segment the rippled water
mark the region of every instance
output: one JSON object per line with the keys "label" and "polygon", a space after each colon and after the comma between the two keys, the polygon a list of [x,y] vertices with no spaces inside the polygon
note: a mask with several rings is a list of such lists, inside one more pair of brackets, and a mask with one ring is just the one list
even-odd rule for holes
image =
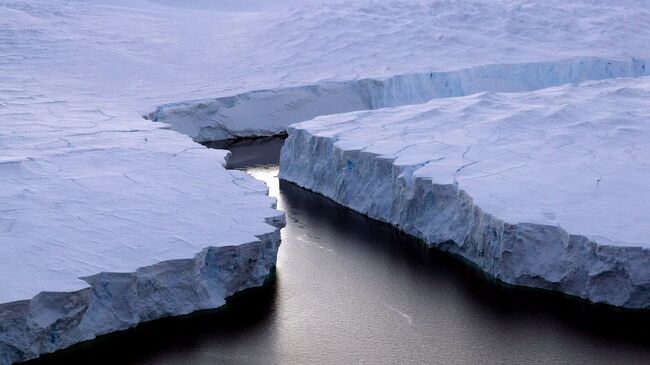
{"label": "rippled water", "polygon": [[555,294],[509,287],[491,281],[467,264],[444,254],[428,250],[419,243],[384,224],[377,223],[317,195],[277,179],[277,156],[282,140],[267,139],[228,146],[234,152],[228,164],[233,168],[241,168],[270,185],[271,193],[279,198],[279,208],[287,211],[287,227],[283,229],[276,273],[265,287],[234,297],[225,309],[204,312],[180,318],[159,320],[125,332],[106,336],[47,357],[36,363],[133,364],[182,364],[186,365],[236,363],[257,364],[347,363],[518,364],[650,364],[650,315],[645,312],[620,311],[607,307],[594,306]]}

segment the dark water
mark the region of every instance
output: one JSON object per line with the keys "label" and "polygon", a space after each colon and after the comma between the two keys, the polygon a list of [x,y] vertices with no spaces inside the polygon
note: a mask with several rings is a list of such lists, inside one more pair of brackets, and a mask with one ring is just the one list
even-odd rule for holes
{"label": "dark water", "polygon": [[276,161],[281,142],[277,140],[245,141],[232,147],[231,166],[247,170],[270,185],[271,193],[279,197],[279,207],[287,212],[287,227],[283,229],[277,271],[265,287],[234,297],[225,309],[204,312],[186,317],[156,321],[125,332],[109,335],[44,358],[39,364],[185,364],[345,364],[356,363],[379,364],[423,363],[440,364],[650,364],[650,316],[644,312],[623,311],[591,305],[555,294],[506,287],[487,279],[470,266],[444,254],[428,251],[417,242],[387,226],[367,219],[317,195],[276,179],[277,167],[249,167],[259,161],[270,164]]}

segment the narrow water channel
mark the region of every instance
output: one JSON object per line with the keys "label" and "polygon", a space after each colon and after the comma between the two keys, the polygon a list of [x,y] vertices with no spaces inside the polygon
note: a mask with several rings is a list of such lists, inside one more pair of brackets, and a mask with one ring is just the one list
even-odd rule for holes
{"label": "narrow water channel", "polygon": [[365,218],[318,195],[277,179],[277,160],[282,141],[277,138],[242,142],[227,147],[233,152],[229,167],[243,169],[269,185],[271,194],[278,198],[278,207],[287,212],[287,225],[283,230],[276,272],[265,287],[237,296],[223,309],[149,323],[121,333],[109,335],[44,358],[34,363],[133,364],[323,364],[394,364],[411,363],[446,364],[650,364],[650,315],[644,312],[619,311],[608,307],[595,306],[559,295],[508,287],[489,280],[468,265],[447,255],[427,250],[416,241],[383,224]]}

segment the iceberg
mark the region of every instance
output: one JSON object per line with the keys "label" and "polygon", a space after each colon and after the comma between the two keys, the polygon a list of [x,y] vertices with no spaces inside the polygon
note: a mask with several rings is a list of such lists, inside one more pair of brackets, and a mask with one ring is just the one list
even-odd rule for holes
{"label": "iceberg", "polygon": [[16,156],[3,156],[0,166],[0,364],[8,364],[33,358],[103,334],[132,327],[144,321],[201,310],[220,307],[228,296],[245,289],[261,285],[275,264],[284,214],[275,209],[275,200],[267,196],[267,186],[242,172],[225,170],[226,151],[207,149],[172,131],[156,129],[133,131],[97,128],[69,128],[57,133],[51,131],[16,134],[24,143],[21,149],[17,140],[12,149]]}
{"label": "iceberg", "polygon": [[281,156],[279,177],[321,194],[343,205],[368,216],[388,223],[436,248],[452,253],[474,264],[491,276],[510,284],[557,291],[598,303],[637,309],[650,307],[650,229],[647,224],[650,201],[650,132],[649,117],[650,77],[589,82],[520,93],[480,93],[471,96],[433,100],[425,104],[325,116],[290,126]]}
{"label": "iceberg", "polygon": [[[151,35],[162,27],[155,20],[165,13],[200,22],[196,13],[150,5],[126,10],[118,5],[71,1],[10,1],[0,4],[0,260],[0,364],[4,365],[31,359],[110,332],[127,329],[145,321],[219,307],[234,293],[262,284],[274,266],[284,217],[267,193],[267,186],[243,172],[225,169],[228,152],[209,149],[164,126],[143,120],[138,108],[149,109],[147,97],[160,97],[161,92],[182,93],[181,88],[153,88],[169,59],[154,64],[150,55],[161,40],[182,48],[182,42]],[[149,34],[146,41],[138,40],[141,34]],[[142,33],[130,31],[139,24]]]}
{"label": "iceberg", "polygon": [[[280,134],[290,125],[322,115],[423,103],[435,98],[464,96],[480,92],[509,92],[530,91],[571,83],[622,77],[635,77],[649,74],[647,41],[650,37],[650,14],[642,2],[625,0],[606,4],[590,1],[509,1],[448,1],[328,2],[265,13],[260,16],[250,16],[232,28],[244,29],[231,38],[236,45],[212,45],[221,62],[205,73],[207,85],[199,89],[202,95],[186,99],[174,98],[144,113],[148,119],[162,123],[199,141]],[[200,52],[211,45],[200,45]],[[222,35],[232,31],[220,30]]]}
{"label": "iceberg", "polygon": [[289,125],[324,115],[424,103],[432,99],[463,96],[487,91],[498,92],[510,92],[529,91],[570,83],[575,84],[586,81],[626,77],[637,77],[650,74],[650,66],[645,60],[632,58],[626,59],[612,59],[588,57],[549,62],[533,62],[517,64],[497,64],[450,71],[402,74],[383,78],[363,78],[338,82],[328,81],[302,86],[253,91],[230,96],[159,105],[156,110],[146,115],[146,119],[167,124],[173,129],[199,142],[283,134]]}

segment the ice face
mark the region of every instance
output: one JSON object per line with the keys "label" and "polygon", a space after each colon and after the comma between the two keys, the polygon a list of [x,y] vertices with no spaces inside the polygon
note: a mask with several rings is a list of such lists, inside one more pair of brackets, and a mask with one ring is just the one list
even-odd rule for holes
{"label": "ice face", "polygon": [[[214,91],[208,97],[192,101],[165,103],[149,114],[150,119],[165,123],[199,141],[240,136],[277,134],[289,125],[321,115],[426,102],[433,98],[468,95],[488,91],[529,91],[569,83],[618,77],[629,77],[647,74],[648,47],[650,15],[639,2],[618,2],[605,6],[591,2],[521,1],[451,2],[392,1],[380,3],[352,2],[305,7],[267,14],[261,19],[250,17],[237,29],[248,29],[235,39],[256,39],[261,41],[218,49],[223,60],[210,73],[214,85],[228,85],[224,90],[209,85],[199,89],[203,92]],[[230,58],[237,50],[243,53]]]}
{"label": "ice face", "polygon": [[142,119],[134,106],[147,104],[139,87],[157,77],[140,72],[149,51],[139,52],[127,39],[137,32],[126,30],[142,19],[161,15],[155,9],[127,11],[118,7],[71,2],[37,2],[7,2],[0,5],[2,23],[0,107],[0,365],[23,361],[105,333],[132,327],[143,321],[221,306],[227,296],[249,287],[261,285],[275,261],[283,219],[265,185],[242,172],[225,170],[226,151],[210,150],[173,131]]}
{"label": "ice face", "polygon": [[498,64],[453,71],[404,74],[380,79],[359,79],[340,82],[323,82],[312,85],[256,91],[221,98],[173,103],[160,106],[146,117],[152,120],[168,124],[175,130],[187,135],[200,142],[243,137],[271,135],[282,133],[292,124],[325,115],[421,103],[438,98],[463,96],[488,91],[514,92],[535,90],[570,83],[621,77],[636,77],[649,74],[650,67],[646,67],[646,61],[638,59],[618,60],[598,58],[582,58],[551,62],[537,62],[518,64]]}
{"label": "ice face", "polygon": [[321,117],[291,126],[288,139],[282,151],[280,177],[329,197],[342,204],[369,216],[392,224],[434,246],[461,256],[473,262],[487,272],[508,283],[557,290],[593,301],[634,308],[647,308],[650,304],[645,293],[650,281],[650,261],[648,216],[650,173],[646,159],[650,154],[648,117],[650,89],[650,77],[637,79],[620,79],[551,88],[529,93],[484,93],[466,97],[435,100],[426,104]]}
{"label": "ice face", "polygon": [[[9,147],[0,164],[0,356],[1,365],[25,360],[108,332],[125,329],[147,320],[221,306],[227,296],[252,286],[260,285],[275,262],[283,216],[275,207],[275,200],[268,197],[265,185],[242,172],[225,170],[225,151],[210,150],[175,132],[159,129],[138,119],[104,122],[83,119],[75,120],[73,111],[62,123],[45,124],[25,122],[19,117],[2,126],[4,133],[0,139]],[[99,113],[78,111],[77,117],[102,118]]]}

